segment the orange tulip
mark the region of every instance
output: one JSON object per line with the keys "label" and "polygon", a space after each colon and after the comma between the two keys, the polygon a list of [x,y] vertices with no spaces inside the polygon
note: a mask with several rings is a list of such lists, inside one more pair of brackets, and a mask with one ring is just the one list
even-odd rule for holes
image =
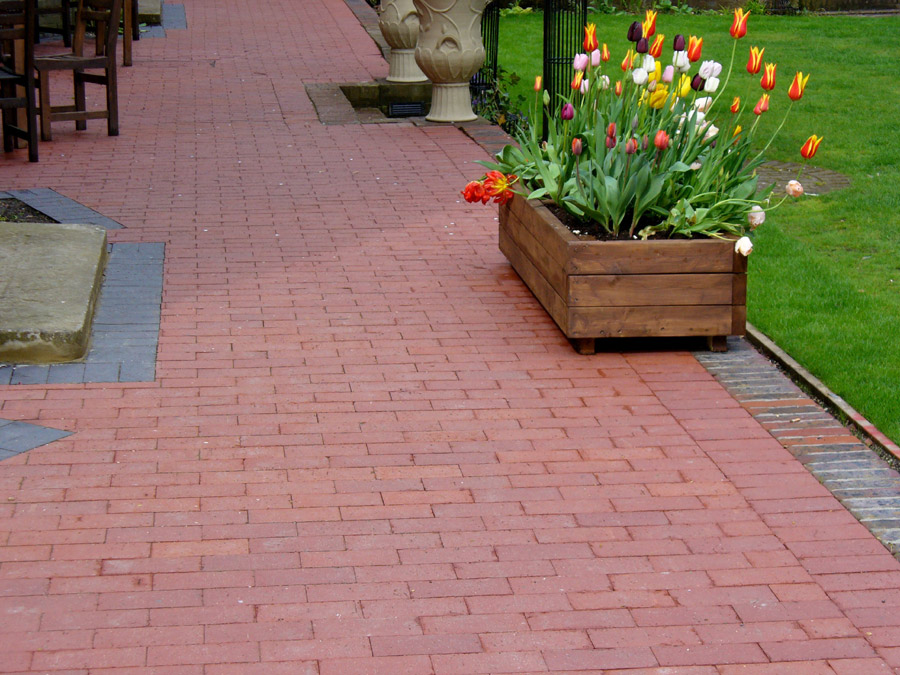
{"label": "orange tulip", "polygon": [[660,58],[662,52],[665,35],[663,34],[657,34],[652,44],[650,45],[648,53],[655,58]]}
{"label": "orange tulip", "polygon": [[540,76],[536,76],[534,86],[534,91],[538,92],[541,91],[542,85],[542,77]]}
{"label": "orange tulip", "polygon": [[571,84],[571,89],[575,90],[579,90],[581,86],[584,74],[584,71],[579,70],[575,72],[574,78]]}
{"label": "orange tulip", "polygon": [[615,85],[615,92],[616,96],[621,96],[623,92],[623,85],[622,81],[617,81]]}
{"label": "orange tulip", "polygon": [[801,148],[800,152],[803,158],[808,159],[812,158],[816,153],[819,146],[823,138],[812,135],[807,140]]}
{"label": "orange tulip", "polygon": [[769,91],[775,88],[776,64],[766,63],[764,67],[764,73],[761,79],[761,85],[763,89]]}
{"label": "orange tulip", "polygon": [[750,54],[747,66],[748,73],[752,74],[756,74],[760,71],[762,64],[762,60],[765,48],[761,49],[755,46],[750,48]]}
{"label": "orange tulip", "polygon": [[601,51],[601,60],[607,63],[610,59],[610,53],[608,47],[606,43],[603,43]]}
{"label": "orange tulip", "polygon": [[798,72],[795,76],[788,93],[790,99],[794,101],[800,100],[802,97],[809,77],[808,73],[804,78],[802,72]]}
{"label": "orange tulip", "polygon": [[695,36],[690,36],[688,45],[687,54],[690,62],[697,62],[701,57],[703,42],[703,37],[698,38]]}
{"label": "orange tulip", "polygon": [[733,38],[739,39],[745,36],[747,31],[747,21],[751,12],[745,13],[742,8],[736,8],[734,11],[734,18],[730,33]]}
{"label": "orange tulip", "polygon": [[513,174],[506,175],[498,171],[488,171],[483,183],[484,187],[485,195],[489,198],[493,197],[494,203],[503,204],[509,201],[513,196],[512,186],[518,181],[518,177]]}
{"label": "orange tulip", "polygon": [[633,50],[629,49],[626,55],[621,64],[621,70],[626,71],[632,68],[633,64],[634,53]]}
{"label": "orange tulip", "polygon": [[657,12],[652,10],[646,10],[645,18],[642,23],[643,37],[649,38],[653,36],[655,32],[657,17]]}
{"label": "orange tulip", "polygon": [[735,96],[737,97],[734,97],[733,102],[729,110],[733,113],[737,113],[740,108],[740,97]]}
{"label": "orange tulip", "polygon": [[598,48],[598,41],[596,35],[596,25],[590,22],[585,28],[585,35],[583,44],[584,50],[587,54]]}
{"label": "orange tulip", "polygon": [[754,112],[756,115],[760,115],[768,110],[769,106],[769,94],[763,94],[754,108]]}

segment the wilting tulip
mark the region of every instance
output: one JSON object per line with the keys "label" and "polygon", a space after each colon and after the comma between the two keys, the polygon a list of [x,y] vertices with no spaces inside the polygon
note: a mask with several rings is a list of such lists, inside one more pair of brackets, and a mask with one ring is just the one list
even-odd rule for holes
{"label": "wilting tulip", "polygon": [[590,52],[590,62],[592,67],[596,67],[600,66],[601,62],[601,53],[599,49],[596,49]]}
{"label": "wilting tulip", "polygon": [[577,71],[584,71],[587,67],[589,63],[589,59],[588,54],[580,53],[576,54],[573,60],[573,69]]}
{"label": "wilting tulip", "polygon": [[660,58],[662,52],[664,41],[665,36],[662,34],[657,34],[654,39],[654,40],[649,49],[649,54],[656,58]]}
{"label": "wilting tulip", "polygon": [[562,107],[561,111],[560,116],[562,120],[566,121],[570,120],[574,118],[575,111],[574,106],[570,103],[565,103]]}
{"label": "wilting tulip", "polygon": [[657,12],[652,10],[647,10],[642,25],[643,36],[649,38],[653,36],[656,30]]}
{"label": "wilting tulip", "polygon": [[701,58],[703,42],[703,37],[698,38],[695,36],[690,36],[688,44],[687,53],[689,59],[692,63],[697,61]]}
{"label": "wilting tulip", "polygon": [[794,101],[800,100],[802,98],[809,76],[808,74],[804,77],[802,72],[798,72],[795,76],[788,93],[790,99]]}
{"label": "wilting tulip", "polygon": [[576,71],[575,76],[573,80],[570,85],[572,90],[579,90],[584,76],[584,71],[578,70],[580,71]]}
{"label": "wilting tulip", "polygon": [[638,42],[643,36],[643,30],[640,22],[634,21],[630,26],[627,33],[627,39],[632,42]]}
{"label": "wilting tulip", "polygon": [[615,91],[616,96],[621,96],[623,92],[623,84],[621,80],[620,80],[616,82],[614,91]]}
{"label": "wilting tulip", "polygon": [[755,46],[750,48],[750,52],[747,67],[746,67],[749,74],[756,74],[760,71],[762,64],[762,59],[764,54],[765,48],[761,49]]}
{"label": "wilting tulip", "polygon": [[824,139],[815,135],[811,135],[801,148],[801,154],[803,158],[810,159],[815,155],[821,142]]}
{"label": "wilting tulip", "polygon": [[786,193],[792,197],[797,198],[803,195],[804,189],[802,185],[799,181],[795,180],[790,180],[787,184],[785,188]]}
{"label": "wilting tulip", "polygon": [[649,42],[647,38],[643,37],[636,43],[635,50],[638,54],[647,54],[649,51]]}
{"label": "wilting tulip", "polygon": [[599,45],[596,35],[596,25],[593,23],[588,23],[584,30],[585,34],[583,45],[585,52],[590,52],[597,49]]}
{"label": "wilting tulip", "polygon": [[763,94],[759,100],[754,108],[754,112],[756,115],[760,115],[768,110],[769,106],[769,94]]}
{"label": "wilting tulip", "polygon": [[764,90],[771,91],[775,86],[775,80],[777,64],[766,63],[764,67],[764,73],[761,79],[761,85]]}
{"label": "wilting tulip", "polygon": [[582,154],[583,148],[583,143],[581,139],[577,137],[574,137],[572,143],[572,149],[573,155],[578,156]]}
{"label": "wilting tulip", "polygon": [[518,178],[515,174],[506,175],[498,171],[488,171],[484,180],[485,195],[489,197],[493,197],[494,203],[502,205],[509,201],[513,196],[512,186],[517,182]]}
{"label": "wilting tulip", "polygon": [[601,60],[607,63],[610,59],[610,53],[608,47],[606,43],[603,43],[601,50]]}
{"label": "wilting tulip", "polygon": [[542,76],[536,76],[534,86],[534,91],[538,92],[541,91],[542,85]]}
{"label": "wilting tulip", "polygon": [[703,89],[705,81],[699,74],[693,77],[691,81],[691,88],[695,91],[699,91]]}
{"label": "wilting tulip", "polygon": [[703,113],[707,112],[711,106],[713,101],[711,97],[702,97],[695,100],[693,105],[696,110]]}
{"label": "wilting tulip", "polygon": [[631,69],[633,65],[634,56],[634,52],[629,49],[626,55],[621,64],[621,69],[624,71]]}
{"label": "wilting tulip", "polygon": [[745,13],[741,7],[734,10],[734,18],[730,33],[733,38],[739,39],[745,36],[747,31],[747,21],[751,12]]}
{"label": "wilting tulip", "polygon": [[745,236],[738,239],[735,244],[735,252],[740,254],[746,257],[752,252],[753,248],[753,244],[749,237]]}
{"label": "wilting tulip", "polygon": [[765,222],[766,216],[765,212],[760,205],[754,205],[747,215],[750,226],[754,229]]}
{"label": "wilting tulip", "polygon": [[731,113],[736,113],[739,111],[740,107],[740,101],[741,103],[740,97],[734,97],[734,98],[730,108]]}
{"label": "wilting tulip", "polygon": [[647,83],[648,79],[648,75],[647,71],[642,68],[635,68],[632,72],[632,77],[635,84],[639,85],[643,85]]}
{"label": "wilting tulip", "polygon": [[659,150],[666,150],[669,146],[670,142],[670,138],[668,134],[665,130],[658,130],[654,138],[654,143],[655,147]]}
{"label": "wilting tulip", "polygon": [[673,40],[673,51],[681,51],[685,50],[686,46],[685,37],[681,34],[677,34]]}
{"label": "wilting tulip", "polygon": [[625,153],[629,155],[636,153],[639,147],[638,140],[632,137],[627,140],[625,146]]}
{"label": "wilting tulip", "polygon": [[490,195],[485,195],[484,185],[479,181],[472,181],[467,184],[462,192],[465,201],[472,203],[476,203],[480,201],[483,203],[487,203],[490,199]]}
{"label": "wilting tulip", "polygon": [[661,78],[663,83],[671,83],[674,78],[674,67],[670,65],[663,70]]}

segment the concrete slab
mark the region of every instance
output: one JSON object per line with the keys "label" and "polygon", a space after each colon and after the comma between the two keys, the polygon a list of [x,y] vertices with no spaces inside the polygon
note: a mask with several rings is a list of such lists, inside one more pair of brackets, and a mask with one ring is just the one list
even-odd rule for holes
{"label": "concrete slab", "polygon": [[83,356],[87,348],[96,297],[99,291],[106,259],[106,230],[96,226],[49,223],[13,223],[1,222],[0,228],[0,362],[20,363],[51,363],[75,360]]}

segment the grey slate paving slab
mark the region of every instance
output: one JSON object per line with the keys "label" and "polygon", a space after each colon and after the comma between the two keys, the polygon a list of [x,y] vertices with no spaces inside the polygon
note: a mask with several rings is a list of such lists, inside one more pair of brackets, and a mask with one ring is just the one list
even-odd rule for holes
{"label": "grey slate paving slab", "polygon": [[15,455],[68,436],[70,432],[60,430],[19,421],[3,420],[4,424],[0,425],[0,459]]}
{"label": "grey slate paving slab", "polygon": [[53,220],[60,223],[95,225],[107,229],[121,229],[123,225],[83,205],[48,188],[31,188],[33,189],[12,190],[8,191],[8,195],[43,213]]}

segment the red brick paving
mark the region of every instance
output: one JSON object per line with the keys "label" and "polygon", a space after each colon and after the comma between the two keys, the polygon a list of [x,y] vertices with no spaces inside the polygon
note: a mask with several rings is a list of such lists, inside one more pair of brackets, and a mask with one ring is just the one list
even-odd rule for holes
{"label": "red brick paving", "polygon": [[385,62],[342,0],[186,0],[189,29],[136,44],[136,67],[121,71],[122,136],[108,139],[101,122],[78,134],[60,124],[39,165],[3,158],[4,188],[51,187],[125,224],[112,242],[166,242],[165,285],[156,383],[4,387],[0,416],[71,430],[74,435],[0,463],[0,672],[191,675],[575,672],[699,675],[865,675],[900,671],[900,564],[686,352],[576,355],[496,250],[495,211],[462,204],[457,192],[484,153],[455,128],[398,124],[321,126],[302,84],[365,80],[387,74]]}

